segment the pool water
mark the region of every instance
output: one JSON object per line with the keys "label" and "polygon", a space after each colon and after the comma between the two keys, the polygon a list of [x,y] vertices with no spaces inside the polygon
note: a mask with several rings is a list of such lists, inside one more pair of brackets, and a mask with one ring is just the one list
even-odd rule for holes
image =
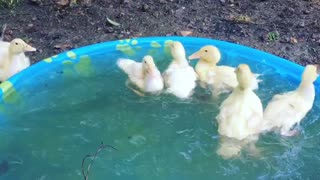
{"label": "pool water", "polygon": [[[261,136],[256,146],[262,151],[259,157],[251,157],[244,151],[238,159],[225,160],[217,155],[216,151],[219,145],[219,138],[215,117],[218,112],[218,107],[228,95],[223,95],[217,100],[213,100],[207,92],[198,87],[190,100],[180,100],[168,94],[153,96],[139,97],[125,87],[126,76],[115,66],[115,60],[124,54],[117,53],[97,55],[87,61],[87,70],[67,62],[60,66],[55,66],[50,69],[39,72],[35,77],[23,79],[16,88],[16,92],[12,93],[7,99],[8,103],[0,103],[0,162],[5,159],[9,166],[6,172],[1,173],[0,166],[0,179],[13,180],[26,179],[53,180],[60,179],[77,180],[82,179],[81,168],[81,161],[86,154],[95,152],[101,142],[112,145],[120,151],[103,150],[94,162],[88,179],[138,180],[155,180],[236,179],[316,179],[320,168],[320,126],[318,122],[320,109],[320,101],[317,96],[313,109],[302,123],[300,136],[285,138],[272,133]],[[260,89],[256,92],[265,106],[274,94],[295,89],[299,82],[289,80],[284,74],[280,74],[274,69],[262,63],[258,63],[244,57],[223,50],[223,59],[221,63],[235,66],[240,62],[249,64],[253,72],[262,73]],[[168,65],[170,57],[159,50],[153,52],[157,64],[162,72]],[[194,52],[199,48],[191,47],[187,49],[188,55]],[[137,59],[141,59],[144,53],[140,53]]]}

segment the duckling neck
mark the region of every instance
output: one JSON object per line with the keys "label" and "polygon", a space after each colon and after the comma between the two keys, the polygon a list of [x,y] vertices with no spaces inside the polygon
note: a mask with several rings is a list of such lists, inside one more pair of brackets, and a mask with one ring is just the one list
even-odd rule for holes
{"label": "duckling neck", "polygon": [[207,62],[207,61],[200,59],[198,63],[197,63],[195,68],[196,70],[196,71],[200,72],[204,70],[204,69],[207,70],[209,69],[215,71],[217,66],[215,65],[217,64]]}
{"label": "duckling neck", "polygon": [[186,58],[182,57],[178,57],[180,58],[175,58],[175,60],[177,63],[178,64],[182,66],[188,66],[189,64]]}
{"label": "duckling neck", "polygon": [[297,91],[298,91],[298,93],[305,97],[309,97],[314,98],[315,94],[315,91],[313,83],[314,82],[303,80],[300,84]]}
{"label": "duckling neck", "polygon": [[5,60],[3,64],[3,66],[5,69],[8,68],[8,65],[9,67],[12,62],[12,60],[13,60],[15,55],[11,53],[10,54],[10,50],[7,57],[9,58],[4,58]]}
{"label": "duckling neck", "polygon": [[208,67],[213,68],[217,67],[216,63],[209,62],[203,59],[200,59],[198,64],[200,65],[204,65]]}

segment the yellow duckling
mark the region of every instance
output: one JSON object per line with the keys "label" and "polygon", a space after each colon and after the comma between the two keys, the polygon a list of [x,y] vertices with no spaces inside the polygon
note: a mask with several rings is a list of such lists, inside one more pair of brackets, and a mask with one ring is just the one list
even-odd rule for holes
{"label": "yellow duckling", "polygon": [[267,106],[264,112],[264,119],[265,123],[264,130],[280,130],[281,135],[286,136],[292,136],[297,134],[299,130],[291,130],[295,125],[300,123],[305,116],[311,109],[313,105],[315,97],[315,89],[313,84],[317,79],[318,76],[317,71],[317,65],[307,65],[302,76],[302,80],[298,88],[294,91],[282,94],[276,95],[274,96]]}
{"label": "yellow duckling", "polygon": [[259,133],[260,126],[263,120],[263,109],[262,104],[259,98],[253,91],[251,87],[253,76],[251,71],[248,65],[244,64],[240,64],[236,70],[238,85],[232,92],[227,99],[223,101],[222,105],[220,107],[220,112],[216,118],[219,124],[218,132],[222,135],[231,138],[242,140],[251,136],[256,135]]}
{"label": "yellow duckling", "polygon": [[163,74],[165,85],[167,88],[167,92],[172,94],[178,97],[183,99],[187,98],[191,96],[196,85],[197,76],[195,71],[194,70],[189,64],[186,58],[186,55],[185,50],[181,42],[175,41],[170,44],[170,45],[173,58],[172,62],[170,64]]}
{"label": "yellow duckling", "polygon": [[220,111],[216,118],[218,123],[218,130],[219,134],[223,136],[222,144],[217,153],[225,157],[231,157],[237,155],[240,151],[243,146],[248,144],[257,140],[260,132],[260,127],[263,121],[263,107],[261,102],[259,98],[253,91],[251,87],[253,75],[248,65],[244,64],[240,64],[236,70],[238,85],[232,92],[226,100],[224,100],[220,107]]}
{"label": "yellow duckling", "polygon": [[[160,72],[156,66],[152,57],[148,55],[144,57],[142,62],[138,62],[128,59],[119,59],[117,62],[118,67],[124,71],[128,76],[129,80],[128,82],[138,87],[141,91],[149,93],[156,93],[160,92],[163,88],[164,86],[163,79]],[[129,87],[131,89],[136,93],[139,95],[143,96],[144,94],[136,90]]]}
{"label": "yellow duckling", "polygon": [[[232,89],[238,86],[237,78],[235,72],[235,68],[227,66],[217,66],[217,64],[221,58],[221,54],[218,48],[212,45],[208,45],[203,47],[197,52],[188,57],[191,60],[196,59],[200,59],[195,68],[200,81],[200,86],[205,87],[210,84],[212,87],[213,92],[212,92],[215,97],[222,93],[232,91]],[[257,80],[258,75],[253,75],[254,77],[252,81],[251,88],[254,89],[258,89],[258,82],[261,80]]]}
{"label": "yellow duckling", "polygon": [[30,61],[28,57],[23,53],[28,52],[35,51],[37,50],[33,47],[24,42],[23,40],[19,39],[15,39],[10,42],[11,43],[2,41],[0,45],[0,81],[3,81],[2,82],[6,80],[15,74],[21,71],[30,66]]}

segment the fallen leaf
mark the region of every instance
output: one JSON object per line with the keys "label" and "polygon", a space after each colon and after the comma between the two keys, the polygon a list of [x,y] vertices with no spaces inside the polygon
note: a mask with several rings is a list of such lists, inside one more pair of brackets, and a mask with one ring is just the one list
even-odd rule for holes
{"label": "fallen leaf", "polygon": [[230,18],[232,20],[238,23],[242,23],[247,24],[248,23],[252,23],[252,19],[248,16],[247,15],[243,15],[235,16],[231,15]]}
{"label": "fallen leaf", "polygon": [[108,18],[107,17],[107,21],[111,24],[115,26],[120,26],[120,24],[119,23],[112,20]]}
{"label": "fallen leaf", "polygon": [[298,40],[296,38],[292,37],[291,36],[290,41],[293,45],[294,44],[298,43]]}
{"label": "fallen leaf", "polygon": [[61,6],[59,7],[64,7],[68,5],[69,5],[69,0],[58,0],[54,2],[56,3],[54,4]]}
{"label": "fallen leaf", "polygon": [[71,49],[73,47],[72,44],[68,43],[60,43],[62,44],[58,44],[54,46],[55,49],[59,49],[64,50]]}
{"label": "fallen leaf", "polygon": [[180,31],[180,34],[183,36],[187,36],[192,34],[194,32],[190,31]]}

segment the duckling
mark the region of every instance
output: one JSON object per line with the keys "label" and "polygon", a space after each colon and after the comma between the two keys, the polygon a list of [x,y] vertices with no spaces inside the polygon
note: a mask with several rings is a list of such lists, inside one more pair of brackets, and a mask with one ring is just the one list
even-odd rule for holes
{"label": "duckling", "polygon": [[171,52],[173,59],[163,74],[165,85],[166,89],[167,87],[167,92],[174,95],[179,98],[184,99],[189,98],[193,93],[193,91],[196,86],[197,75],[193,68],[189,64],[186,58],[186,55],[185,50],[181,42],[175,41],[170,44]]}
{"label": "duckling", "polygon": [[[214,96],[217,96],[222,93],[232,91],[232,89],[238,86],[237,78],[235,72],[235,68],[227,66],[217,66],[217,64],[221,58],[221,53],[217,47],[210,45],[208,45],[203,47],[197,52],[188,57],[191,60],[196,59],[200,59],[195,68],[200,81],[200,85],[205,88],[210,85],[212,87]],[[253,78],[251,86],[252,89],[258,89],[258,82],[261,82],[257,78],[260,75],[253,75],[255,78]]]}
{"label": "duckling", "polygon": [[9,44],[9,42],[1,42],[0,47],[0,81],[4,81],[6,80],[15,74],[21,71],[30,66],[30,62],[29,57],[25,56],[24,52],[30,52],[35,51],[37,50],[33,47],[29,45],[22,40],[17,38],[17,39],[12,40]]}
{"label": "duckling", "polygon": [[314,102],[315,96],[315,88],[313,84],[317,79],[318,76],[317,71],[317,65],[307,65],[304,71],[302,76],[302,80],[298,88],[294,91],[289,92],[282,94],[275,95],[268,104],[264,112],[264,119],[265,123],[264,130],[270,131],[271,130],[280,130],[281,135],[286,136],[292,136],[297,134],[299,130],[290,130],[297,124],[298,126],[301,121],[312,108]]}
{"label": "duckling", "polygon": [[260,133],[260,126],[263,120],[263,109],[261,101],[257,95],[253,91],[251,87],[252,86],[253,76],[249,66],[245,64],[240,64],[235,71],[237,78],[238,84],[236,88],[232,92],[226,100],[224,100],[220,107],[220,111],[216,118],[218,122],[218,131],[221,135],[239,140],[242,140],[256,136]]}
{"label": "duckling", "polygon": [[[164,85],[163,79],[160,72],[156,66],[155,64],[152,56],[147,55],[143,58],[142,62],[138,62],[128,59],[118,59],[117,63],[118,67],[124,71],[128,76],[127,86],[129,82],[130,83],[138,87],[140,91],[146,92],[149,93],[157,93],[161,91],[163,89]],[[139,95],[144,96],[144,94],[136,90],[131,88],[128,86],[129,88]]]}

